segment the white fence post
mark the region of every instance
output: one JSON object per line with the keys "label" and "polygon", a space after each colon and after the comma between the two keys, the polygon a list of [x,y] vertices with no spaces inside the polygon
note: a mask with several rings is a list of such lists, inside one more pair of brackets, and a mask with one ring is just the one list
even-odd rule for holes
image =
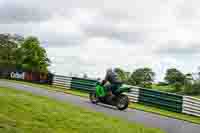
{"label": "white fence post", "polygon": [[200,116],[200,99],[188,96],[184,96],[183,99],[183,106],[182,111],[183,113],[192,115],[196,116]]}
{"label": "white fence post", "polygon": [[125,93],[129,98],[131,102],[136,102],[134,103],[138,102],[139,96],[139,87],[132,86],[131,91],[132,92],[126,93]]}
{"label": "white fence post", "polygon": [[71,88],[71,82],[72,78],[70,77],[55,75],[54,76],[53,81],[53,85],[63,87],[69,89]]}

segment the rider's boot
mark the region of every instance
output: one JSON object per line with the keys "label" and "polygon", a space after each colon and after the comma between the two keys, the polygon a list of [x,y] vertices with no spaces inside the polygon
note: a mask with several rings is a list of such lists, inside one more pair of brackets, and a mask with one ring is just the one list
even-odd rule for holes
{"label": "rider's boot", "polygon": [[115,95],[111,92],[113,91],[109,91],[108,93],[110,101],[111,100],[114,98]]}

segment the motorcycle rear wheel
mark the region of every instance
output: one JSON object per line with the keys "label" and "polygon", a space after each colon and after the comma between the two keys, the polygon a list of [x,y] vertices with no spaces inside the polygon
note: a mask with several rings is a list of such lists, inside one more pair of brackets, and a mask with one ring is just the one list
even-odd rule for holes
{"label": "motorcycle rear wheel", "polygon": [[91,92],[89,96],[90,100],[93,104],[97,104],[99,102],[99,98],[97,96],[95,92]]}

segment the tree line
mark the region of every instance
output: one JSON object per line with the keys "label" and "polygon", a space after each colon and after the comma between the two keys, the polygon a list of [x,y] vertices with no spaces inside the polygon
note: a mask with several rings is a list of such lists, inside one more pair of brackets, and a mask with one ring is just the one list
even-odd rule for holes
{"label": "tree line", "polygon": [[[175,68],[171,68],[167,69],[164,79],[164,82],[154,83],[155,77],[156,75],[151,68],[139,68],[132,72],[133,73],[122,70],[124,69],[117,68],[117,72],[122,81],[127,84],[137,86],[148,88],[153,88],[154,86],[158,86],[163,87],[163,88],[167,86],[173,88],[171,91],[172,92],[183,94],[200,94],[200,81],[198,80],[193,79],[192,74],[190,73],[185,74],[183,73],[179,70]],[[164,91],[165,91],[165,89],[161,89]]]}
{"label": "tree line", "polygon": [[42,47],[41,46],[39,41],[37,37],[30,36],[28,37],[24,37],[19,35],[13,34],[0,34],[0,69],[7,69],[23,71],[34,72],[44,72],[44,73],[48,72],[48,66],[50,65],[50,61],[48,57],[47,56],[46,50]]}
{"label": "tree line", "polygon": [[[47,56],[46,50],[42,47],[41,48],[40,42],[38,38],[33,36],[25,37],[19,35],[13,34],[0,34],[0,70],[5,69],[12,69],[20,71],[37,72],[44,72],[44,73],[48,72],[48,67],[51,63],[48,57]],[[162,87],[169,86],[173,88],[173,92],[187,94],[200,94],[200,82],[197,80],[192,79],[192,74],[189,73],[187,74],[182,73],[181,71],[175,68],[171,68],[167,70],[165,75],[164,82],[159,82],[156,86],[160,86]],[[139,68],[132,72],[124,71],[123,69],[117,68],[117,73],[119,74],[122,81],[127,84],[137,86],[149,88],[153,88],[155,85],[154,81],[156,73],[150,68]]]}

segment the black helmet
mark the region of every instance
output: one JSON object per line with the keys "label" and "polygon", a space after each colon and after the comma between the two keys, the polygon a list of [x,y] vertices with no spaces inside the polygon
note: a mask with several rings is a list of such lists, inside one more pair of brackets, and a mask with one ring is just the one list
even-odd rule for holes
{"label": "black helmet", "polygon": [[112,68],[108,68],[106,72],[109,73],[111,73],[113,71]]}

